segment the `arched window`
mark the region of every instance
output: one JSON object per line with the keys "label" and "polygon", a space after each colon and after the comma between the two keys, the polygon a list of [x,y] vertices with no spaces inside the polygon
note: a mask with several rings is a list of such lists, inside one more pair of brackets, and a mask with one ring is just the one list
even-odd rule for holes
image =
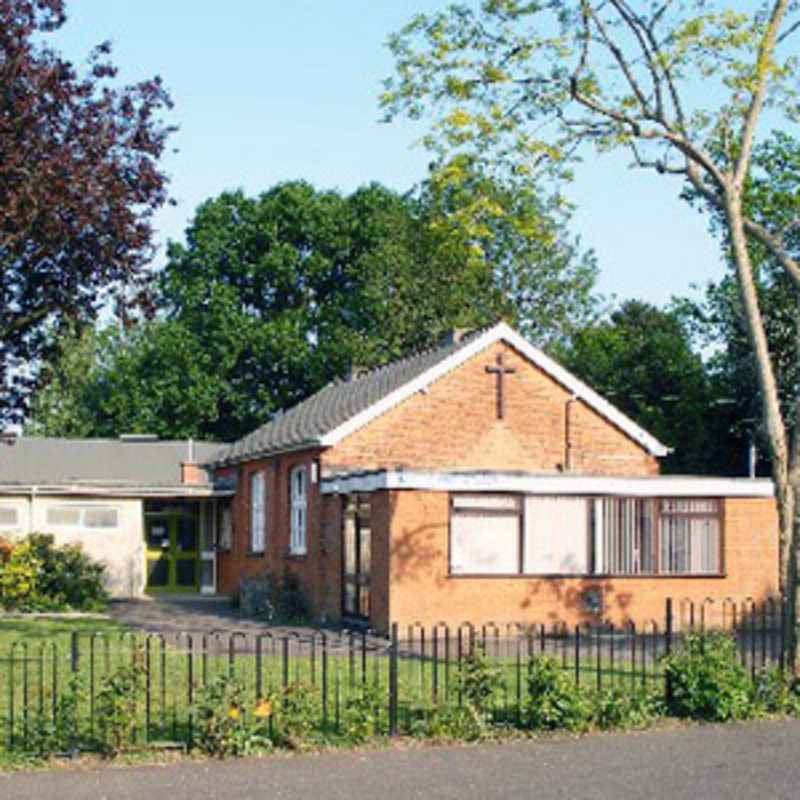
{"label": "arched window", "polygon": [[263,553],[265,549],[265,538],[264,534],[265,528],[264,489],[264,472],[258,472],[251,475],[250,484],[251,518],[250,535],[250,550],[254,553]]}
{"label": "arched window", "polygon": [[305,466],[298,466],[290,471],[290,502],[291,506],[290,541],[290,553],[295,554],[305,554],[307,548],[306,525],[307,499],[307,471]]}

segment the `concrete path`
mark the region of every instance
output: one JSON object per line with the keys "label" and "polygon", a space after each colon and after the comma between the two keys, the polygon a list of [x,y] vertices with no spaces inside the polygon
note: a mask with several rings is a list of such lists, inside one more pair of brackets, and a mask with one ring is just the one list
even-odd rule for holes
{"label": "concrete path", "polygon": [[5,800],[139,800],[143,797],[196,798],[207,800],[266,798],[273,800],[350,800],[354,798],[472,800],[491,798],[519,798],[589,800],[796,800],[800,785],[800,721],[747,723],[722,726],[682,726],[641,733],[597,735],[496,745],[380,750],[177,764],[166,766],[43,772],[0,776],[0,796]]}

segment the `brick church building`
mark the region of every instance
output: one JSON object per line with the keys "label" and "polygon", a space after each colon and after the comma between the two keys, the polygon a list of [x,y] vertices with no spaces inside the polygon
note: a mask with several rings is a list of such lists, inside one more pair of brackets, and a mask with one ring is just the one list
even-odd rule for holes
{"label": "brick church building", "polygon": [[384,632],[391,623],[525,622],[642,621],[661,618],[666,597],[762,599],[778,588],[778,533],[772,483],[766,480],[659,475],[659,461],[669,449],[503,322],[492,327],[447,339],[437,348],[336,382],[216,454],[205,466],[213,472],[215,486],[231,487],[231,507],[217,537],[216,590],[232,594],[243,577],[278,579],[288,571],[296,577],[316,619],[360,621]]}

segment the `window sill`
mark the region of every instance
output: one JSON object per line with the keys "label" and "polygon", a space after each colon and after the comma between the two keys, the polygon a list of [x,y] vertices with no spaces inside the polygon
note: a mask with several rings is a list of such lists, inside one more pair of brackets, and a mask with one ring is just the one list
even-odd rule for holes
{"label": "window sill", "polygon": [[306,560],[308,554],[306,550],[301,551],[288,551],[284,554],[284,558],[288,560],[302,561]]}
{"label": "window sill", "polygon": [[263,558],[266,554],[265,550],[258,551],[248,550],[246,554],[247,558]]}

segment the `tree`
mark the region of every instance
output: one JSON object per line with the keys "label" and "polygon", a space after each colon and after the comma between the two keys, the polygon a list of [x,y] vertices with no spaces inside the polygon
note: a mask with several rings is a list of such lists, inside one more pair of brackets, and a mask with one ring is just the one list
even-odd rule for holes
{"label": "tree", "polygon": [[[103,435],[124,430],[229,440],[246,434],[274,414],[298,402],[352,366],[373,367],[435,344],[445,329],[486,325],[501,315],[535,333],[543,344],[567,339],[593,308],[594,263],[567,234],[561,217],[549,214],[532,192],[518,193],[464,171],[470,178],[455,191],[444,192],[431,179],[414,195],[401,195],[374,184],[345,197],[297,181],[279,185],[254,198],[231,191],[202,203],[188,229],[186,245],[172,244],[157,296],[163,318],[112,338],[100,354],[101,365],[80,392],[81,420],[91,420],[92,432]],[[460,209],[479,193],[485,199],[481,210],[459,220]]]}
{"label": "tree", "polygon": [[565,365],[651,433],[671,447],[673,451],[663,462],[664,472],[705,474],[709,466],[708,406],[710,401],[705,371],[700,357],[691,350],[690,337],[678,314],[638,301],[627,301],[611,314],[609,319],[587,327],[577,333],[572,344],[561,357]]}
{"label": "tree", "polygon": [[785,272],[796,296],[800,295],[800,263],[790,250],[787,226],[757,217],[742,203],[759,124],[764,112],[789,124],[798,122],[798,68],[793,43],[800,25],[800,10],[793,0],[758,2],[749,13],[736,12],[713,0],[635,4],[620,0],[531,3],[523,0],[484,0],[478,9],[458,5],[431,16],[420,15],[389,41],[398,67],[382,99],[389,118],[401,112],[419,118],[431,106],[442,112],[426,142],[441,155],[469,153],[495,170],[510,169],[522,177],[544,174],[567,177],[585,142],[600,149],[628,148],[636,167],[682,180],[719,214],[728,240],[761,395],[763,420],[771,459],[781,531],[781,578],[785,631],[791,658],[796,656],[796,602],[800,521],[796,512],[800,478],[800,441],[791,438],[782,412],[750,255],[756,244],[768,251]]}
{"label": "tree", "polygon": [[170,101],[158,77],[119,89],[114,82],[116,70],[108,60],[109,46],[103,43],[92,53],[86,74],[82,74],[41,41],[65,23],[64,0],[0,0],[0,425],[23,417],[27,396],[39,377],[37,362],[53,354],[63,331],[94,317],[99,308],[112,299],[136,300],[144,289],[145,267],[152,254],[150,216],[166,199],[166,178],[157,166],[170,130],[160,118]]}

